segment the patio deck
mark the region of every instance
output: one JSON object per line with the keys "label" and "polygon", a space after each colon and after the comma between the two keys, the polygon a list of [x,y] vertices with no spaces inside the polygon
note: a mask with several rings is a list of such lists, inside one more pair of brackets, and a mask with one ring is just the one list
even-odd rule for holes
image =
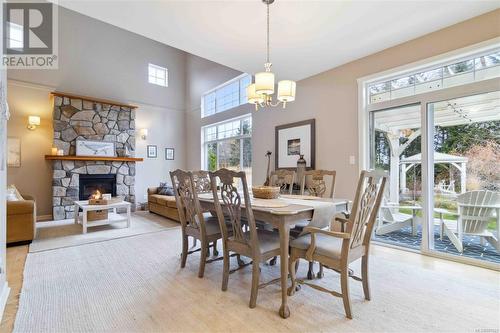
{"label": "patio deck", "polygon": [[[500,264],[500,253],[490,244],[485,241],[485,245],[481,245],[480,240],[478,236],[464,236],[463,242],[464,246],[464,252],[460,253],[446,236],[443,236],[443,240],[439,240],[439,226],[434,226],[434,246],[436,251],[447,253],[459,256],[467,257],[491,262]],[[422,237],[422,231],[420,225],[417,228],[417,235],[413,236],[411,232],[411,227],[405,227],[399,230],[383,235],[376,235],[373,239],[377,241],[408,248],[416,249],[420,249],[420,244]]]}

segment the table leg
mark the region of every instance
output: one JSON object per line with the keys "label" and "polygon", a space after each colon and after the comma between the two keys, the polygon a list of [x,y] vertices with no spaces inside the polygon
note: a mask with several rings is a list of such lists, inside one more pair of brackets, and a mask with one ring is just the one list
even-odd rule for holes
{"label": "table leg", "polygon": [[74,223],[77,224],[78,224],[78,217],[79,211],[79,207],[76,203],[74,206]]}
{"label": "table leg", "polygon": [[83,209],[82,216],[82,233],[85,234],[87,233],[87,210]]}
{"label": "table leg", "polygon": [[127,228],[129,228],[131,223],[131,205],[127,205]]}
{"label": "table leg", "polygon": [[279,313],[282,318],[288,318],[290,315],[290,311],[287,302],[287,291],[288,271],[288,267],[289,255],[288,257],[289,249],[289,238],[290,226],[286,223],[281,222],[279,227],[280,243],[280,247],[281,253],[280,253],[281,283],[282,303],[280,308]]}

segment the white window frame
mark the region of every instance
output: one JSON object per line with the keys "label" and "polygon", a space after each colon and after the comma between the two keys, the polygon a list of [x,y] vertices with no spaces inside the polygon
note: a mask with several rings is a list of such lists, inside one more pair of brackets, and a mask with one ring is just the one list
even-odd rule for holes
{"label": "white window frame", "polygon": [[[247,114],[240,116],[215,123],[213,123],[206,125],[201,128],[202,146],[202,154],[201,168],[208,171],[207,158],[207,146],[214,143],[219,144],[217,143],[229,140],[240,139],[240,159],[240,163],[244,162],[243,161],[243,139],[248,138],[252,139],[253,127],[253,120],[251,114]],[[217,127],[222,124],[233,122],[240,120],[240,135],[224,138],[218,139],[216,131],[216,139],[212,140],[205,140],[205,130],[210,127]],[[250,119],[252,122],[252,129],[249,134],[243,134],[243,120]],[[218,164],[218,155],[217,153],[217,166]]]}
{"label": "white window frame", "polygon": [[[242,102],[241,97],[242,97],[241,93],[242,89],[241,85],[241,81],[243,78],[250,77],[250,82],[252,82],[252,78],[250,74],[244,73],[211,89],[202,94],[200,107],[201,109],[201,118],[209,117],[218,113],[225,112],[230,110],[236,107],[247,103],[246,100]],[[221,89],[237,81],[240,82],[238,92],[238,105],[221,111],[217,111],[217,97],[215,97],[215,101],[214,112],[210,114],[206,115],[205,113],[204,100],[206,96],[216,92]]]}
{"label": "white window frame", "polygon": [[[148,83],[149,83],[164,87],[168,87],[168,69],[165,67],[160,66],[150,63],[148,65]],[[163,77],[157,74],[162,72],[164,77]],[[153,75],[152,73],[153,70]]]}
{"label": "white window frame", "polygon": [[447,88],[372,104],[368,104],[368,87],[375,82],[383,81],[392,78],[402,76],[415,71],[422,71],[426,68],[438,67],[442,64],[453,62],[482,53],[493,52],[500,47],[500,36],[493,39],[423,60],[358,79],[358,154],[360,171],[370,168],[370,148],[369,125],[371,112],[413,104],[420,104],[421,108],[422,150],[422,164],[423,168],[422,181],[422,191],[424,195],[421,249],[419,251],[375,241],[379,245],[422,254],[491,269],[499,270],[499,265],[494,263],[440,252],[433,250],[433,237],[428,237],[428,230],[433,227],[433,201],[432,197],[433,187],[428,186],[434,174],[434,166],[433,155],[428,153],[433,150],[433,141],[428,139],[430,134],[428,129],[433,129],[433,114],[427,110],[427,105],[447,99],[456,98],[497,90],[500,85],[500,78],[495,78],[482,81],[477,81],[454,87]]}

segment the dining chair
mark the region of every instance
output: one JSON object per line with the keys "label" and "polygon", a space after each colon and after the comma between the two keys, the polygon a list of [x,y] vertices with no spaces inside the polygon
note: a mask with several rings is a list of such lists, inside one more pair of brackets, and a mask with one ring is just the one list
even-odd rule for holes
{"label": "dining chair", "polygon": [[[193,175],[194,184],[197,194],[207,193],[211,193],[211,185],[208,171],[202,170],[195,170],[197,171],[192,171]],[[218,257],[217,245],[217,241],[212,244],[213,250],[213,255]],[[196,247],[197,241],[196,237],[193,240],[193,247]],[[207,253],[207,256],[210,256],[210,246]],[[216,216],[215,212],[211,212],[212,216]]]}
{"label": "dining chair", "polygon": [[[250,302],[249,304],[250,308],[255,308],[259,286],[260,272],[259,263],[280,255],[280,244],[279,235],[271,231],[257,229],[252,209],[245,172],[238,172],[226,169],[221,169],[214,172],[209,172],[210,176],[215,207],[222,235],[223,253],[223,258],[224,262],[223,269],[222,290],[226,291],[228,287],[228,282],[230,271],[229,255],[230,251],[252,259],[252,281]],[[238,188],[235,185],[234,179],[239,181],[242,186],[242,194],[238,192]],[[219,183],[220,191],[216,188]],[[242,221],[242,214],[246,218]],[[225,221],[229,220],[230,224]]]}
{"label": "dining chair", "polygon": [[271,186],[280,187],[280,194],[293,194],[293,187],[295,179],[295,171],[291,170],[282,169],[278,169],[271,172],[270,174]]}
{"label": "dining chair", "polygon": [[[332,170],[308,170],[304,172],[303,177],[301,181],[301,195],[309,195],[317,197],[328,198],[333,198],[334,194],[336,175],[336,171]],[[327,177],[331,178],[330,186],[328,186]]]}
{"label": "dining chair", "polygon": [[[370,301],[370,295],[368,271],[369,251],[371,236],[382,198],[387,176],[386,172],[374,171],[362,171],[359,178],[351,213],[346,221],[342,221],[346,227],[345,232],[336,232],[313,227],[306,227],[307,234],[291,241],[290,248],[289,270],[292,283],[287,295],[292,296],[295,292],[298,284],[304,284],[320,291],[327,292],[334,296],[342,298],[347,319],[352,319],[348,282],[349,278],[362,282],[365,299]],[[341,284],[341,293],[327,289],[321,286],[295,278],[298,262],[301,258],[310,261],[318,261],[325,267],[340,272]],[[349,273],[349,264],[361,258],[361,278]]]}
{"label": "dining chair", "polygon": [[[304,172],[301,182],[301,195],[309,195],[324,198],[333,198],[334,194],[336,177],[336,170],[319,170],[308,170]],[[291,231],[291,237],[295,238],[302,234],[309,221],[305,221],[297,224]],[[314,269],[314,263],[310,261],[307,277],[312,280],[315,276]],[[319,271],[316,276],[318,278],[323,278],[323,268],[320,264]]]}
{"label": "dining chair", "polygon": [[[213,216],[209,213],[203,213],[198,198],[193,173],[189,171],[185,171],[178,169],[169,173],[170,175],[174,189],[178,211],[181,223],[182,241],[181,268],[185,267],[187,256],[195,252],[201,251],[198,276],[203,277],[206,263],[221,259],[221,258],[212,259],[207,261],[208,252],[210,243],[216,244],[217,240],[222,238],[222,235],[217,217]],[[188,236],[200,241],[201,245],[200,249],[188,251]]]}

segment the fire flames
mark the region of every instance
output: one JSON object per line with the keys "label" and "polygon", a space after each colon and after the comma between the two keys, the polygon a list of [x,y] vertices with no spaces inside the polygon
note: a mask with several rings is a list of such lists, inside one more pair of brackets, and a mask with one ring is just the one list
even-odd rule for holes
{"label": "fire flames", "polygon": [[100,191],[98,190],[96,190],[90,197],[90,199],[101,199],[102,197],[102,195]]}

